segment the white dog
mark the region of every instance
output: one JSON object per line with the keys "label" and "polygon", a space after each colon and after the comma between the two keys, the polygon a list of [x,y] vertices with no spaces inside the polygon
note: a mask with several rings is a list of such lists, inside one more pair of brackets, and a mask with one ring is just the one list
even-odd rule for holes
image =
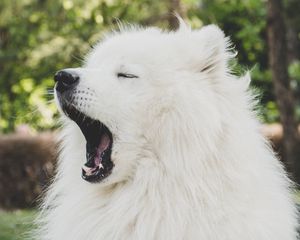
{"label": "white dog", "polygon": [[156,28],[125,27],[120,31],[107,37],[90,52],[83,68],[61,70],[55,75],[56,87],[56,98],[63,113],[64,129],[62,136],[62,147],[57,174],[44,202],[38,239],[49,240],[180,240],[295,240],[297,224],[296,209],[291,196],[290,183],[281,165],[260,132],[260,126],[253,111],[254,101],[248,89],[249,75],[240,79],[230,73],[228,62],[233,55],[228,49],[228,40],[219,28],[212,25],[193,31],[183,23],[177,32],[166,32]]}

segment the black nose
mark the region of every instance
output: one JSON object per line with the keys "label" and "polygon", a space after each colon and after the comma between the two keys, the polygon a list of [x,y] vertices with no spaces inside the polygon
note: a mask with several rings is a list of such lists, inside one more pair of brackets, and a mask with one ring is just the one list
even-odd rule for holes
{"label": "black nose", "polygon": [[56,90],[61,93],[65,91],[69,90],[73,88],[78,84],[79,80],[79,75],[74,72],[73,72],[66,70],[61,70],[55,74],[54,79],[56,83]]}

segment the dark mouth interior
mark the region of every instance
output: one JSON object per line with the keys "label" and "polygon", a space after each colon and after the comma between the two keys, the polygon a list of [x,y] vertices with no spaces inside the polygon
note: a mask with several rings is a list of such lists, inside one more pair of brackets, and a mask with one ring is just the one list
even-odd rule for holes
{"label": "dark mouth interior", "polygon": [[95,120],[85,115],[72,106],[68,106],[63,108],[66,115],[78,125],[82,132],[86,140],[86,162],[82,168],[82,176],[84,180],[91,182],[99,182],[101,181],[111,174],[114,165],[111,159],[112,144],[113,142],[112,135],[108,128],[98,120]]}

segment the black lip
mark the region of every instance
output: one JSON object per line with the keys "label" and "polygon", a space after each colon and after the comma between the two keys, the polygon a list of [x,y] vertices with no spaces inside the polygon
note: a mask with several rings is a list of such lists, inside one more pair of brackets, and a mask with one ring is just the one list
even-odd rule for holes
{"label": "black lip", "polygon": [[86,160],[85,166],[89,167],[93,167],[95,157],[97,153],[97,149],[100,143],[101,137],[104,134],[108,135],[110,139],[110,144],[107,150],[103,152],[102,162],[103,168],[98,169],[93,175],[87,175],[84,169],[82,169],[82,178],[87,181],[93,183],[100,182],[111,174],[114,165],[111,159],[111,154],[112,150],[113,140],[112,134],[108,128],[102,123],[98,120],[93,119],[86,115],[80,111],[73,105],[64,101],[67,100],[61,97],[63,96],[58,96],[59,101],[63,111],[65,115],[75,122],[81,130],[86,140]]}

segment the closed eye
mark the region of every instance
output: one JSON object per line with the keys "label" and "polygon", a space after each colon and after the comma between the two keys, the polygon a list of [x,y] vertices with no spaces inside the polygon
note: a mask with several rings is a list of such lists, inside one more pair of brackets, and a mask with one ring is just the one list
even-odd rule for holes
{"label": "closed eye", "polygon": [[134,75],[135,74],[123,73],[118,73],[117,76],[119,78],[138,78],[138,76]]}

